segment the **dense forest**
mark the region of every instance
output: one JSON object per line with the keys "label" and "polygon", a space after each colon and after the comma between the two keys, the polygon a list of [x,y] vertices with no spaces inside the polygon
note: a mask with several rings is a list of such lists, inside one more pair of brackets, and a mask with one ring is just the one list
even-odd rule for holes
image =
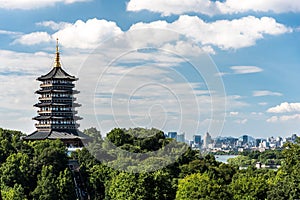
{"label": "dense forest", "polygon": [[[0,174],[1,194],[0,199],[7,200],[24,200],[28,199],[45,200],[76,200],[72,171],[68,166],[68,160],[78,160],[80,167],[80,173],[89,198],[93,200],[103,199],[122,200],[184,199],[189,200],[265,200],[292,200],[300,198],[300,144],[287,143],[282,151],[268,151],[264,153],[253,152],[240,156],[226,164],[217,162],[214,156],[209,154],[202,154],[198,151],[193,150],[183,144],[173,145],[174,141],[165,137],[162,131],[154,129],[121,129],[117,128],[110,131],[104,139],[94,127],[83,131],[94,139],[87,147],[69,154],[61,141],[48,140],[31,142],[22,141],[23,134],[18,131],[0,129]],[[263,169],[256,169],[253,165],[254,161],[269,162],[273,160],[280,162],[281,167],[277,170]],[[246,162],[249,167],[240,171],[238,166]],[[172,158],[165,156],[167,152],[174,155]],[[180,155],[175,153],[184,150]],[[150,134],[152,137],[143,137]],[[152,155],[147,157],[142,155]]]}

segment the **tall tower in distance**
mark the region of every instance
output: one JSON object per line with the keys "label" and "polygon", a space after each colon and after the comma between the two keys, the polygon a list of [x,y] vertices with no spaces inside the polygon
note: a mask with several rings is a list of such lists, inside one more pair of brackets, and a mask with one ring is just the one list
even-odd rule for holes
{"label": "tall tower in distance", "polygon": [[23,139],[28,140],[59,139],[65,143],[67,147],[82,147],[84,140],[88,140],[88,136],[87,136],[78,130],[79,125],[77,121],[83,119],[76,115],[77,111],[74,109],[82,105],[75,103],[76,99],[74,95],[80,92],[74,89],[75,85],[74,82],[79,79],[74,76],[70,75],[62,69],[60,61],[60,55],[58,43],[58,39],[57,38],[54,66],[50,72],[37,78],[37,80],[41,82],[40,89],[35,92],[40,95],[38,104],[33,105],[38,108],[38,116],[32,118],[38,122],[35,125],[37,130]]}
{"label": "tall tower in distance", "polygon": [[203,138],[203,149],[206,149],[210,146],[208,145],[213,143],[213,141],[211,135],[207,132],[206,132]]}

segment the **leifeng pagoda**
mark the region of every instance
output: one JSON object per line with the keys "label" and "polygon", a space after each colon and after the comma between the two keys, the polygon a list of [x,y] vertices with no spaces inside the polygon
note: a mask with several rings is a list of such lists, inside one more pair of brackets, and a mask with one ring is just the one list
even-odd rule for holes
{"label": "leifeng pagoda", "polygon": [[76,116],[77,112],[74,108],[82,106],[76,102],[74,95],[80,92],[74,89],[75,85],[74,82],[79,79],[74,76],[70,75],[62,69],[60,61],[60,54],[57,40],[54,66],[50,72],[37,78],[38,81],[41,81],[40,89],[35,92],[40,95],[38,104],[33,105],[38,108],[38,116],[32,118],[38,122],[35,125],[37,130],[23,139],[30,140],[58,139],[64,142],[67,147],[82,147],[84,142],[90,138],[78,130],[79,124],[76,123],[77,120],[81,120],[83,118]]}

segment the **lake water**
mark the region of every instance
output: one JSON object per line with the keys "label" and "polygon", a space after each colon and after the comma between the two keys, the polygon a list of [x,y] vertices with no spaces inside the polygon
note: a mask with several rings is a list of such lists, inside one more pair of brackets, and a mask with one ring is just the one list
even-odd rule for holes
{"label": "lake water", "polygon": [[227,163],[227,161],[229,158],[233,158],[237,156],[238,155],[215,155],[215,159],[220,162]]}

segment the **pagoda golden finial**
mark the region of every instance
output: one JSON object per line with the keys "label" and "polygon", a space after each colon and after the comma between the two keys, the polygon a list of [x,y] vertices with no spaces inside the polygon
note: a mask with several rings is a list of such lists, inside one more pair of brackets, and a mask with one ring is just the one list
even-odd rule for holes
{"label": "pagoda golden finial", "polygon": [[56,52],[55,63],[54,67],[61,67],[60,60],[59,48],[58,41],[58,37],[56,40]]}

